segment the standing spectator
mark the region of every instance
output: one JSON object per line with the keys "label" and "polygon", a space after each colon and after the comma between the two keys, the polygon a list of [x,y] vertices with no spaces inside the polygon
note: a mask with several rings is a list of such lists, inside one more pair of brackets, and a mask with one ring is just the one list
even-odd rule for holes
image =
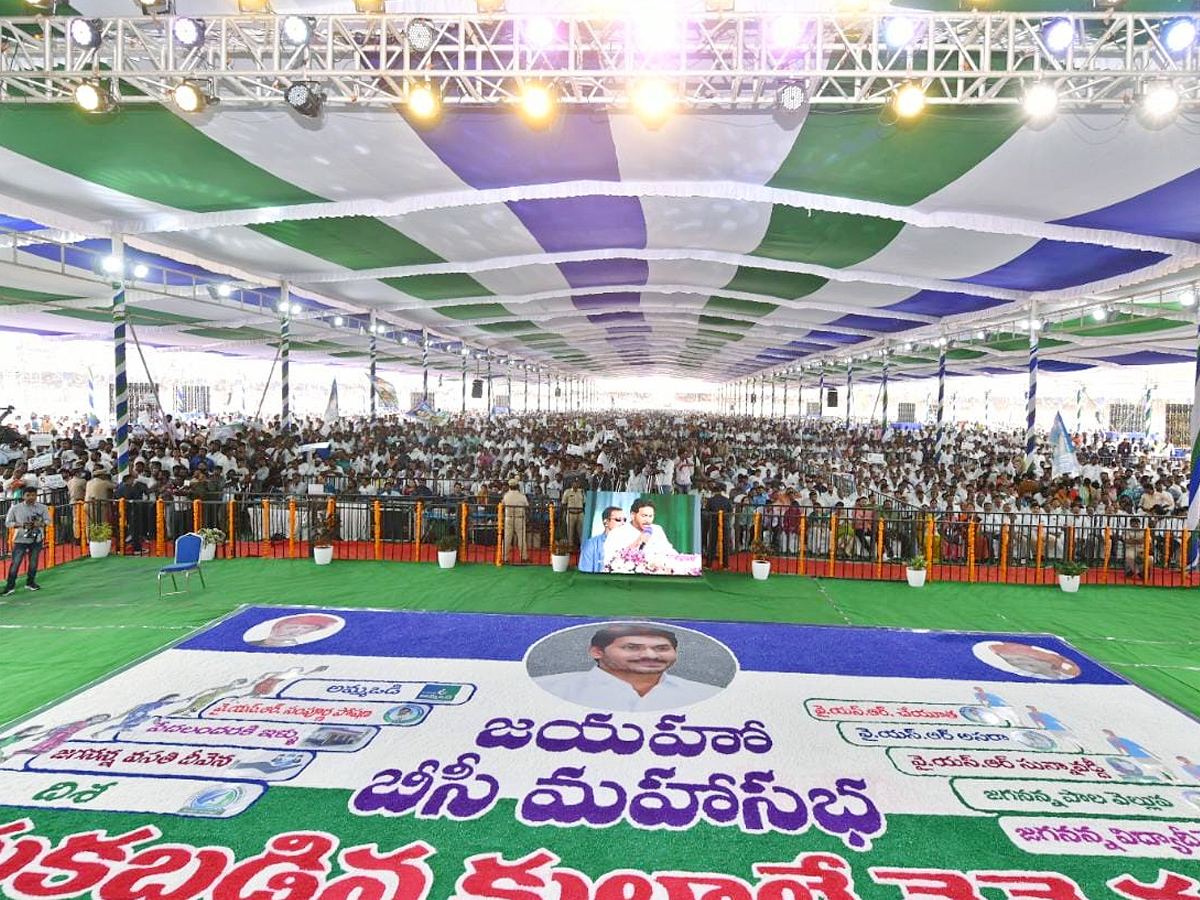
{"label": "standing spectator", "polygon": [[26,560],[26,589],[33,591],[41,590],[36,580],[45,527],[49,522],[49,509],[37,500],[37,488],[28,486],[23,489],[21,502],[11,504],[5,519],[5,529],[16,529],[7,581],[3,592],[5,596],[14,593],[21,560]]}
{"label": "standing spectator", "polygon": [[149,514],[146,487],[133,473],[128,473],[114,492],[114,499],[126,501],[126,513],[127,537],[133,553],[139,555],[143,552],[141,543],[147,535]]}

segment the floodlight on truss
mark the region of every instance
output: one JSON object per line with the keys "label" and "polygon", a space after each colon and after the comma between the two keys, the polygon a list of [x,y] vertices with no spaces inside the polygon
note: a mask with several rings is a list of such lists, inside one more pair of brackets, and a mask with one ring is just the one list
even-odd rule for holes
{"label": "floodlight on truss", "polygon": [[553,19],[543,16],[537,16],[525,23],[521,31],[525,44],[533,50],[543,50],[555,43],[558,38],[558,25]]}
{"label": "floodlight on truss", "polygon": [[172,101],[179,110],[185,113],[199,113],[206,109],[214,100],[196,81],[186,80],[173,89],[171,95]]}
{"label": "floodlight on truss", "polygon": [[1180,107],[1181,100],[1178,90],[1168,81],[1159,81],[1148,84],[1141,101],[1141,109],[1152,122],[1159,123],[1165,122],[1174,116]]}
{"label": "floodlight on truss", "polygon": [[893,107],[897,115],[903,118],[912,118],[918,115],[923,111],[926,101],[925,89],[917,82],[909,82],[898,88],[893,97]]}
{"label": "floodlight on truss", "polygon": [[1045,121],[1053,117],[1057,109],[1059,100],[1058,92],[1053,85],[1043,82],[1036,82],[1027,88],[1022,100],[1023,106],[1027,115],[1035,121]]}
{"label": "floodlight on truss", "polygon": [[299,81],[291,83],[285,90],[284,97],[287,104],[299,114],[311,118],[315,118],[319,116],[323,107],[324,97],[316,83],[308,81]]}
{"label": "floodlight on truss", "polygon": [[85,81],[78,84],[75,88],[73,94],[76,105],[85,112],[92,114],[100,114],[108,112],[115,107],[113,97],[101,83],[94,81]]}
{"label": "floodlight on truss", "polygon": [[429,18],[413,18],[408,24],[405,30],[405,35],[410,48],[417,53],[425,53],[433,47],[436,39],[437,29],[434,23]]}
{"label": "floodlight on truss", "polygon": [[268,14],[272,12],[269,0],[238,0],[238,7],[240,13],[247,14]]}
{"label": "floodlight on truss", "polygon": [[175,41],[179,46],[190,49],[202,45],[204,41],[206,32],[206,23],[201,19],[183,16],[176,18],[172,24],[172,35]]}
{"label": "floodlight on truss", "polygon": [[916,22],[909,16],[894,16],[884,21],[884,32],[883,36],[886,44],[894,50],[903,48],[912,42],[916,35]]}
{"label": "floodlight on truss", "polygon": [[441,100],[436,88],[426,82],[409,85],[406,104],[408,111],[417,119],[427,122],[435,120],[441,112]]}
{"label": "floodlight on truss", "polygon": [[133,267],[132,272],[133,277],[140,280],[146,279],[149,274],[149,267],[142,263],[138,263]]}
{"label": "floodlight on truss", "polygon": [[381,14],[386,13],[386,0],[354,0],[355,11],[361,14]]}
{"label": "floodlight on truss", "polygon": [[75,18],[70,21],[69,32],[72,43],[78,48],[93,49],[101,44],[103,26],[100,19],[88,18]]}
{"label": "floodlight on truss", "polygon": [[1058,55],[1066,54],[1075,41],[1075,26],[1072,20],[1064,17],[1048,20],[1042,29],[1042,38],[1048,50],[1052,53]]}
{"label": "floodlight on truss", "polygon": [[287,15],[280,21],[280,39],[283,44],[293,47],[304,47],[310,43],[316,21],[310,17],[298,15]]}
{"label": "floodlight on truss", "polygon": [[1195,19],[1187,16],[1177,18],[1168,23],[1162,30],[1162,40],[1168,51],[1174,54],[1183,54],[1196,42],[1197,34],[1197,24]]}

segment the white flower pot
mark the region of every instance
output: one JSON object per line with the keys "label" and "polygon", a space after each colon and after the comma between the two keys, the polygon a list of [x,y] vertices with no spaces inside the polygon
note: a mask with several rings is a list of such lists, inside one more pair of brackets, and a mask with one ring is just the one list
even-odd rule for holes
{"label": "white flower pot", "polygon": [[923,569],[918,569],[906,568],[906,575],[909,586],[920,588],[924,585],[926,580],[927,570]]}
{"label": "white flower pot", "polygon": [[333,546],[314,546],[313,553],[314,562],[318,565],[329,565],[333,558],[334,549]]}
{"label": "white flower pot", "polygon": [[91,557],[96,558],[101,558],[106,557],[110,554],[111,548],[111,540],[107,541],[89,541],[89,552]]}
{"label": "white flower pot", "polygon": [[437,553],[439,567],[443,569],[451,569],[455,567],[457,556],[457,550],[442,551],[440,549]]}
{"label": "white flower pot", "polygon": [[212,561],[216,557],[217,545],[215,542],[202,544],[199,560],[202,562],[207,561]]}
{"label": "white flower pot", "polygon": [[751,560],[751,570],[753,578],[757,580],[767,580],[771,567],[771,562],[768,560]]}
{"label": "white flower pot", "polygon": [[565,572],[569,569],[570,555],[563,555],[551,554],[551,563],[553,571],[557,573]]}
{"label": "white flower pot", "polygon": [[1058,580],[1060,587],[1063,592],[1072,593],[1078,592],[1080,585],[1082,576],[1078,575],[1072,575],[1058,574]]}

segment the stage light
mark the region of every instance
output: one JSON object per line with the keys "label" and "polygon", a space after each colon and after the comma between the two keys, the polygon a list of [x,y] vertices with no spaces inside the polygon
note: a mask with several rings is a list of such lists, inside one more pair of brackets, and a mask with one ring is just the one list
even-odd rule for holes
{"label": "stage light", "polygon": [[195,113],[202,112],[208,105],[212,99],[193,81],[184,81],[173,89],[171,96],[173,102],[179,110],[185,113]]}
{"label": "stage light", "polygon": [[893,96],[893,106],[896,114],[902,118],[912,118],[920,114],[924,107],[926,99],[924,90],[919,83],[909,82],[900,87]]}
{"label": "stage light", "polygon": [[74,88],[74,101],[84,112],[100,114],[109,111],[113,106],[113,100],[108,91],[97,82],[84,81]]}
{"label": "stage light", "polygon": [[1027,323],[1028,330],[1033,331],[1037,331],[1041,329],[1043,323],[1039,320],[1035,318],[1031,318]]}
{"label": "stage light", "polygon": [[334,323],[335,327],[342,327],[344,324],[344,318],[341,316],[335,316]]}
{"label": "stage light", "polygon": [[136,264],[132,270],[134,278],[139,279],[145,279],[149,273],[149,268],[144,264]]}
{"label": "stage light", "polygon": [[976,340],[982,341],[987,339],[986,331],[978,330],[975,335]]}
{"label": "stage light", "polygon": [[801,110],[805,105],[807,98],[807,91],[803,82],[787,82],[778,89],[776,96],[776,104],[778,108],[788,112],[795,112]]}
{"label": "stage light", "polygon": [[464,346],[461,350],[461,355],[464,357],[468,357],[470,352],[468,348]]}
{"label": "stage light", "polygon": [[520,108],[522,116],[529,124],[537,126],[546,124],[553,115],[555,108],[555,103],[550,89],[544,85],[532,83],[525,86],[520,99]]}
{"label": "stage light", "polygon": [[315,118],[320,115],[324,100],[315,83],[299,81],[288,86],[284,95],[286,101],[297,113],[310,118]]}
{"label": "stage light", "polygon": [[558,26],[554,20],[544,17],[535,17],[525,24],[523,33],[526,44],[535,49],[544,49],[554,43],[558,38]]}
{"label": "stage light", "polygon": [[803,21],[797,16],[783,16],[773,20],[769,27],[769,38],[771,46],[779,51],[792,48],[799,44],[804,30]]}
{"label": "stage light", "polygon": [[655,10],[638,16],[633,22],[633,37],[637,48],[644,53],[668,53],[678,48],[680,21],[673,15]]}
{"label": "stage light", "polygon": [[1023,98],[1023,106],[1027,115],[1031,118],[1037,120],[1045,120],[1053,116],[1056,111],[1059,99],[1057,90],[1050,84],[1039,82],[1030,86],[1026,91]]}
{"label": "stage light", "polygon": [[947,344],[947,340],[943,337],[939,337],[935,343],[939,347],[945,347]]}
{"label": "stage light", "polygon": [[402,345],[407,345],[409,341],[407,336],[402,336],[401,341],[400,341]]}
{"label": "stage light", "polygon": [[428,120],[436,118],[442,108],[439,96],[431,86],[426,84],[410,85],[407,101],[407,107],[411,114],[420,120]]}
{"label": "stage light", "polygon": [[1104,321],[1107,317],[1107,311],[1102,307],[1096,307],[1091,314],[1093,319],[1098,322]]}
{"label": "stage light", "polygon": [[382,14],[386,12],[386,5],[385,0],[354,0],[355,11],[360,14]]}
{"label": "stage light", "polygon": [[643,123],[652,128],[659,126],[673,113],[676,101],[674,89],[666,82],[656,79],[641,81],[633,90],[631,98],[633,108]]}
{"label": "stage light", "polygon": [[436,27],[432,21],[426,18],[415,18],[410,21],[405,31],[407,41],[411,49],[418,53],[426,53],[433,45],[436,38]]}
{"label": "stage light", "polygon": [[1194,305],[1196,301],[1195,294],[1191,291],[1185,291],[1180,296],[1179,301],[1182,306],[1186,307],[1190,307]]}
{"label": "stage light", "polygon": [[278,312],[282,313],[286,313],[288,311],[289,305],[286,299],[281,299],[277,304],[276,308]]}
{"label": "stage light", "polygon": [[913,343],[907,343],[903,345],[903,350],[906,352],[911,352],[913,349]]}
{"label": "stage light", "polygon": [[269,0],[238,0],[238,4],[239,12],[246,14],[261,14],[270,13],[271,9]]}
{"label": "stage light", "polygon": [[1048,50],[1052,53],[1060,55],[1065,54],[1074,42],[1075,38],[1075,28],[1072,20],[1065,18],[1055,18],[1046,23],[1042,30],[1042,38]]}
{"label": "stage light", "polygon": [[176,43],[186,48],[192,48],[203,44],[207,27],[203,20],[189,17],[178,17],[172,25],[172,33]]}
{"label": "stage light", "polygon": [[89,19],[77,18],[70,21],[69,32],[72,41],[77,47],[88,49],[98,47],[101,41],[102,25],[100,19]]}
{"label": "stage light", "polygon": [[216,286],[216,292],[219,298],[228,298],[232,296],[233,292],[232,286],[223,283]]}
{"label": "stage light", "polygon": [[119,273],[121,270],[121,261],[115,256],[107,256],[102,259],[100,265],[102,272],[110,275]]}
{"label": "stage light", "polygon": [[1176,90],[1170,83],[1158,82],[1147,86],[1142,102],[1142,109],[1153,120],[1160,121],[1169,118],[1177,111],[1180,104],[1180,97]]}
{"label": "stage light", "polygon": [[290,310],[292,315],[299,315],[302,311],[302,307],[298,304],[292,304]]}
{"label": "stage light", "polygon": [[280,34],[282,42],[290,46],[297,47],[306,46],[311,40],[314,22],[311,18],[297,15],[288,15],[282,21],[280,27]]}
{"label": "stage light", "polygon": [[911,18],[899,16],[886,20],[884,27],[884,38],[887,45],[893,49],[899,49],[909,44],[914,39],[917,27]]}
{"label": "stage light", "polygon": [[1162,34],[1164,44],[1172,54],[1182,54],[1195,43],[1197,36],[1197,26],[1195,20],[1187,17],[1172,19],[1164,28]]}

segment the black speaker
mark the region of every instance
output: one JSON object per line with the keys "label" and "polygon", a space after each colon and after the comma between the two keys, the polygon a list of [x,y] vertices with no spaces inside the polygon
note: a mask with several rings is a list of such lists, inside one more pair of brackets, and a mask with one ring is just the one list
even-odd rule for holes
{"label": "black speaker", "polygon": [[827,408],[835,408],[838,404],[838,392],[836,388],[827,390],[826,404]]}
{"label": "black speaker", "polygon": [[483,394],[483,380],[477,379],[472,382],[471,393],[472,398],[482,398]]}
{"label": "black speaker", "polygon": [[749,398],[749,404],[753,404],[757,402],[757,398],[756,394],[752,393]]}
{"label": "black speaker", "polygon": [[555,398],[563,396],[560,388],[556,387],[555,390],[554,394]]}

